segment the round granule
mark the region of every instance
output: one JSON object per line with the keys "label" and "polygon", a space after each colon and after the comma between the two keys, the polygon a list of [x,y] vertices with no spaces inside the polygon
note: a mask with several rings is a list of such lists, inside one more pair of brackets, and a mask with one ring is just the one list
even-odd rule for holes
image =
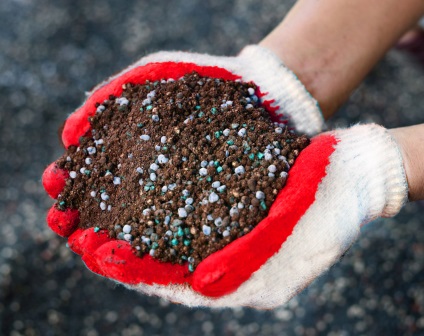
{"label": "round granule", "polygon": [[194,72],[174,81],[147,82],[142,85],[125,84],[121,97],[110,96],[108,100],[98,103],[96,115],[90,118],[91,129],[80,141],[79,147],[70,147],[58,162],[58,166],[72,172],[56,203],[59,209],[74,208],[80,211],[80,227],[108,230],[110,236],[130,242],[139,257],[147,253],[164,262],[181,263],[188,262],[191,271],[199,262],[236,239],[250,232],[267,214],[280,189],[284,186],[289,169],[300,152],[309,144],[310,140],[287,129],[284,124],[272,122],[255,94],[257,89],[254,84],[203,77]]}

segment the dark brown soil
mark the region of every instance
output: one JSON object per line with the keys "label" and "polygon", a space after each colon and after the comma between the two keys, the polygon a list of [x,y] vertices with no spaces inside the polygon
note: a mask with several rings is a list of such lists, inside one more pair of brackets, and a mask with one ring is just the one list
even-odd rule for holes
{"label": "dark brown soil", "polygon": [[72,173],[56,204],[60,209],[71,208],[80,210],[80,227],[108,230],[111,237],[130,241],[138,256],[148,253],[164,262],[183,263],[187,261],[191,271],[203,259],[238,238],[250,232],[267,214],[280,189],[284,186],[289,169],[298,155],[310,142],[305,136],[298,136],[281,124],[273,123],[255,95],[255,84],[200,77],[196,72],[175,81],[147,82],[143,85],[126,84],[121,98],[111,97],[97,106],[97,114],[89,120],[92,126],[90,133],[80,139],[80,147],[70,147],[57,164]]}

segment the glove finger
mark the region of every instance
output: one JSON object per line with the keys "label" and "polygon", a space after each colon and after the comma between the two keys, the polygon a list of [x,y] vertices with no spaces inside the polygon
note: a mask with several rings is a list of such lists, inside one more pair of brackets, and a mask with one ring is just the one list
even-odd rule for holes
{"label": "glove finger", "polygon": [[144,283],[149,285],[154,283],[162,285],[190,283],[192,278],[190,273],[185,265],[166,263],[161,262],[153,258],[149,254],[139,258],[134,252],[128,242],[114,240],[100,246],[94,253],[93,257],[99,267],[104,273],[108,277],[127,284],[132,284]]}
{"label": "glove finger", "polygon": [[65,170],[58,168],[55,162],[53,162],[47,167],[43,173],[42,178],[42,183],[46,191],[52,198],[56,199],[65,186],[66,180],[69,176],[69,173]]}
{"label": "glove finger", "polygon": [[84,230],[80,229],[76,230],[68,239],[68,245],[72,251],[82,256],[82,259],[88,268],[93,272],[100,275],[105,276],[104,272],[97,266],[97,262],[93,256],[96,250],[102,245],[112,240],[106,231],[102,230],[95,232],[93,228]]}
{"label": "glove finger", "polygon": [[71,209],[67,209],[63,211],[58,209],[54,204],[49,211],[47,217],[47,222],[49,227],[58,235],[63,237],[67,237],[73,233],[77,227],[79,223],[79,214],[78,210]]}

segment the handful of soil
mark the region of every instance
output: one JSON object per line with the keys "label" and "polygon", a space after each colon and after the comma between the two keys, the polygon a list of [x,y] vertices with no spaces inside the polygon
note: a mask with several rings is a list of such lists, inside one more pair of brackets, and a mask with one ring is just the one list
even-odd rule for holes
{"label": "handful of soil", "polygon": [[139,257],[147,253],[164,262],[187,263],[191,272],[204,259],[239,237],[249,233],[267,214],[280,189],[284,187],[290,167],[299,154],[309,143],[307,136],[299,136],[281,124],[272,122],[256,94],[257,89],[254,84],[203,77],[194,72],[176,80],[171,79],[137,85],[125,84],[121,97],[110,96],[108,100],[96,104],[96,115],[90,118],[91,129],[80,141],[79,147],[71,146],[57,162],[58,166],[69,171],[70,175],[56,205],[58,209],[78,209],[80,214],[80,227],[84,229],[94,227],[94,231],[107,230],[111,237],[128,241]]}

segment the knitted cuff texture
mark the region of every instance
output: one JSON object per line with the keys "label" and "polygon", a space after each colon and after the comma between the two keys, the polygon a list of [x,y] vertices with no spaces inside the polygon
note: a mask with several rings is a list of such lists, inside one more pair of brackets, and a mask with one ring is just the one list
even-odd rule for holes
{"label": "knitted cuff texture", "polygon": [[343,152],[343,158],[348,164],[347,168],[351,178],[355,183],[355,188],[358,193],[358,197],[366,207],[365,212],[365,223],[379,217],[392,217],[398,213],[407,200],[408,186],[401,153],[398,145],[387,129],[375,124],[369,125],[356,125],[347,130],[339,130],[335,131],[335,135],[340,141],[337,147],[340,152]]}

